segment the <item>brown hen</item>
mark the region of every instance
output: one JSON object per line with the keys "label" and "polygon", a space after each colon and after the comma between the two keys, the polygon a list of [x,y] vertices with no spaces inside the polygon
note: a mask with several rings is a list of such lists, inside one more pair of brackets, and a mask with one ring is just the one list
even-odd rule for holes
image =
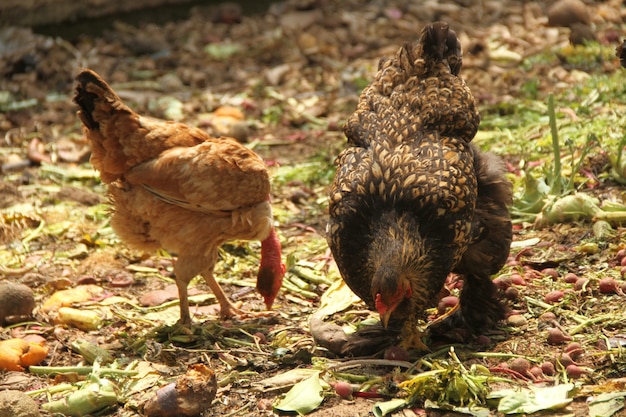
{"label": "brown hen", "polygon": [[262,158],[233,139],[224,137],[214,138],[199,129],[182,124],[140,116],[124,104],[116,93],[93,71],[86,69],[77,76],[78,83],[74,100],[80,108],[78,114],[92,148],[91,163],[100,173],[101,180],[107,185],[113,210],[111,225],[121,239],[136,249],[151,251],[163,248],[178,255],[174,270],[180,301],[180,324],[191,325],[187,287],[192,278],[201,273],[219,301],[222,317],[229,317],[241,312],[230,302],[213,276],[213,271],[218,255],[218,249],[225,241],[236,239],[261,240],[261,262],[256,285],[269,310],[279,290],[284,273],[279,242],[272,225],[269,176]]}
{"label": "brown hen", "polygon": [[[510,186],[494,156],[481,154],[470,142],[478,129],[480,118],[473,95],[458,74],[462,64],[461,47],[455,33],[442,21],[425,26],[417,44],[404,44],[393,58],[381,60],[375,80],[362,92],[357,109],[348,119],[345,130],[349,146],[338,156],[336,175],[330,191],[328,241],[342,277],[351,289],[372,308],[379,312],[383,326],[402,327],[412,333],[419,315],[437,302],[437,297],[449,273],[455,271],[466,276],[459,311],[447,320],[476,332],[502,318],[504,310],[498,300],[490,275],[500,269],[508,255],[511,238],[511,226],[508,211],[511,195]],[[411,336],[403,332],[405,339]]]}

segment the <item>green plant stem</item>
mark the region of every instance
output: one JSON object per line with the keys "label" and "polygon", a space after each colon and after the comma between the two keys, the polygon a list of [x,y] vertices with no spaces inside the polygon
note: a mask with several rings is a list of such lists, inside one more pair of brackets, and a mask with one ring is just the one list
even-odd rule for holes
{"label": "green plant stem", "polygon": [[73,384],[67,383],[63,383],[46,388],[43,388],[31,391],[27,391],[26,394],[33,397],[44,393],[49,394],[54,394],[70,390],[74,391],[79,390],[80,386],[84,385],[85,381],[79,381]]}
{"label": "green plant stem", "polygon": [[[29,371],[34,374],[39,375],[61,374],[68,373],[75,373],[81,375],[88,375],[94,371],[94,367],[90,366],[78,366],[60,367],[38,366],[30,366]],[[138,371],[131,371],[109,368],[99,368],[97,372],[101,375],[122,376],[134,376],[138,374]]]}
{"label": "green plant stem", "polygon": [[548,95],[548,107],[549,123],[551,131],[554,159],[554,166],[553,175],[551,179],[551,194],[560,196],[562,191],[561,176],[561,167],[560,146],[556,121],[556,117],[553,94]]}
{"label": "green plant stem", "polygon": [[603,315],[601,316],[595,317],[584,321],[577,326],[569,330],[568,333],[570,335],[575,335],[583,330],[587,327],[604,321],[608,321],[612,319],[616,319],[614,315]]}

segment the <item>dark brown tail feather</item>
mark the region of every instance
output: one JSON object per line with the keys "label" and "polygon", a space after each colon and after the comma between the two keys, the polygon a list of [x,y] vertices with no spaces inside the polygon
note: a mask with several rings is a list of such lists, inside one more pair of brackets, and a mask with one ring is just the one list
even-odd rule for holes
{"label": "dark brown tail feather", "polygon": [[97,101],[105,99],[105,96],[108,96],[109,102],[120,100],[107,83],[96,73],[89,69],[84,69],[76,77],[77,84],[74,98],[74,102],[81,108],[78,114],[81,120],[86,127],[91,130],[99,128],[99,124],[94,118],[93,114],[95,110]]}

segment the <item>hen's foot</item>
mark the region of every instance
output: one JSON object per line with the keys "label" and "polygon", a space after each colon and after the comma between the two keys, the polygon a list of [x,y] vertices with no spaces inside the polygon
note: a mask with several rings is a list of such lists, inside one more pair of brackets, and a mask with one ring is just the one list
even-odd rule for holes
{"label": "hen's foot", "polygon": [[412,321],[413,320],[408,320],[405,324],[402,329],[402,333],[400,346],[406,350],[414,349],[422,352],[426,352],[430,350],[424,342],[423,338],[428,334],[428,332],[417,327]]}
{"label": "hen's foot", "polygon": [[241,316],[246,314],[241,308],[244,302],[239,301],[233,304],[229,300],[224,303],[220,303],[220,309],[219,316],[223,319],[227,319]]}

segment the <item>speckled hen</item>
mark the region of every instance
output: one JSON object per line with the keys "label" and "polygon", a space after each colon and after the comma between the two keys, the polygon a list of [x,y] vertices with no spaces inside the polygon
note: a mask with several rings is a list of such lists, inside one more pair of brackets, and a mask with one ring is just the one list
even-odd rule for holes
{"label": "speckled hen", "polygon": [[478,129],[480,118],[473,95],[459,75],[462,64],[461,47],[456,35],[445,22],[435,22],[424,27],[417,43],[403,45],[394,57],[381,59],[375,80],[362,92],[357,109],[349,118],[344,128],[349,146],[338,155],[336,175],[330,190],[328,241],[341,275],[350,288],[373,309],[378,311],[384,326],[412,328],[425,309],[434,305],[448,275],[452,270],[466,276],[459,309],[447,322],[461,325],[473,331],[478,331],[502,318],[504,310],[498,300],[490,275],[500,269],[508,256],[511,238],[511,225],[508,212],[511,196],[510,185],[503,175],[501,164],[495,156],[482,153],[470,143]]}

